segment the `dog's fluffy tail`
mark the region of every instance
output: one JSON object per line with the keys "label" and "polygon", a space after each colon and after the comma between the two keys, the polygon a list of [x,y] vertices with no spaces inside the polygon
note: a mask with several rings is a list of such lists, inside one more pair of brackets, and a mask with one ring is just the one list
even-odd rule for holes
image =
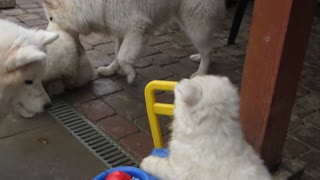
{"label": "dog's fluffy tail", "polygon": [[84,50],[81,44],[81,49],[79,53],[80,53],[79,60],[79,64],[78,75],[77,80],[75,86],[80,87],[85,85],[92,79],[94,72],[93,74],[93,69],[89,59]]}

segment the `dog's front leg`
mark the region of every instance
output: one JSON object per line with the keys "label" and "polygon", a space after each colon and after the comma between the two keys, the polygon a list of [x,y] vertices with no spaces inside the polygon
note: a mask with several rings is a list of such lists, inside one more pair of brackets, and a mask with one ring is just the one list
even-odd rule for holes
{"label": "dog's front leg", "polygon": [[123,41],[123,38],[118,37],[116,38],[115,53],[115,58],[113,62],[109,65],[106,67],[99,67],[97,70],[98,74],[102,76],[109,76],[114,74],[118,71],[120,67],[117,59],[118,53],[120,49],[121,45]]}
{"label": "dog's front leg", "polygon": [[117,60],[121,68],[123,69],[127,76],[127,80],[129,84],[133,83],[133,82],[136,77],[136,73],[135,69],[133,65],[135,63],[136,59],[140,58],[143,46],[146,40],[141,32],[130,32],[125,36],[117,56]]}

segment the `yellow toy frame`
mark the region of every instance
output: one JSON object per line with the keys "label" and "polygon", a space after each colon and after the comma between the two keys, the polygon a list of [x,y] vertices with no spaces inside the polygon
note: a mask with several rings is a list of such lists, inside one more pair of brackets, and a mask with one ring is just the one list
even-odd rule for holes
{"label": "yellow toy frame", "polygon": [[174,104],[160,103],[155,102],[155,97],[154,92],[157,90],[169,91],[173,91],[175,87],[178,82],[172,81],[155,80],[150,82],[149,82],[145,88],[145,97],[147,112],[148,117],[152,135],[154,146],[156,148],[162,148],[163,146],[163,142],[162,138],[161,131],[157,114],[164,115],[173,115]]}

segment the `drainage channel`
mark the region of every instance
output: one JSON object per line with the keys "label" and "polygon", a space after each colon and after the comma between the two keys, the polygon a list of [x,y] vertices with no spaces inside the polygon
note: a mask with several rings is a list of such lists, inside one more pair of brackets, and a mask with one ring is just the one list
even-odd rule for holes
{"label": "drainage channel", "polygon": [[92,123],[86,118],[78,112],[70,105],[61,99],[53,100],[53,105],[48,111],[50,115],[54,118],[69,132],[83,145],[109,168],[120,166],[133,166],[137,167],[137,163],[136,159],[120,146],[112,138],[108,136],[100,130]]}

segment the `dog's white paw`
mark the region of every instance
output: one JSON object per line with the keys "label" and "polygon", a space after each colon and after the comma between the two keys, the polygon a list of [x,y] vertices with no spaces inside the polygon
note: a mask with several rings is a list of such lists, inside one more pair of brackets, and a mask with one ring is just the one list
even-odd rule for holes
{"label": "dog's white paw", "polygon": [[115,70],[108,66],[109,67],[99,67],[97,70],[98,75],[103,76],[110,76],[115,74],[116,72],[116,70]]}
{"label": "dog's white paw", "polygon": [[132,84],[134,81],[136,77],[136,72],[134,71],[132,72],[130,72],[127,76],[127,80],[128,84]]}
{"label": "dog's white paw", "polygon": [[191,54],[189,58],[193,61],[196,62],[200,62],[201,60],[201,55],[199,54],[192,54],[192,56]]}
{"label": "dog's white paw", "polygon": [[141,163],[140,166],[140,168],[150,173],[152,173],[152,172],[155,168],[155,167],[159,160],[159,157],[153,156],[149,156],[145,158],[144,158]]}
{"label": "dog's white paw", "polygon": [[35,115],[35,114],[28,111],[21,107],[16,110],[20,116],[24,118],[29,119],[33,118]]}

